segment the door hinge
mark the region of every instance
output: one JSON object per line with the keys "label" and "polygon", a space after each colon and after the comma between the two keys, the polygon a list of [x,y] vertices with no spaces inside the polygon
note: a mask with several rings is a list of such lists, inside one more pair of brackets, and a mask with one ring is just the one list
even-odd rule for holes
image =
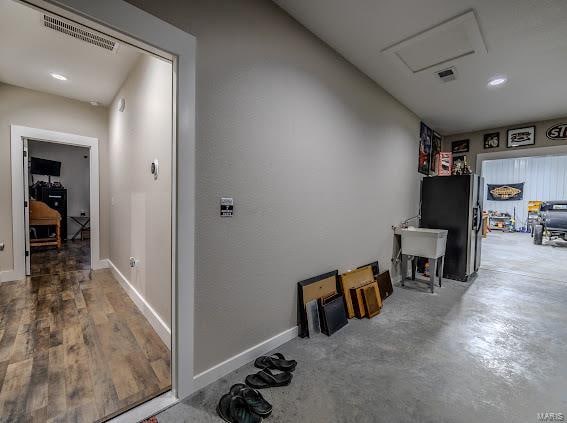
{"label": "door hinge", "polygon": [[25,251],[25,256],[28,257],[29,257],[30,253],[29,251]]}
{"label": "door hinge", "polygon": [[28,206],[28,201],[24,201],[24,207],[27,208]]}
{"label": "door hinge", "polygon": [[24,149],[23,154],[24,158],[27,157],[27,151],[25,150]]}

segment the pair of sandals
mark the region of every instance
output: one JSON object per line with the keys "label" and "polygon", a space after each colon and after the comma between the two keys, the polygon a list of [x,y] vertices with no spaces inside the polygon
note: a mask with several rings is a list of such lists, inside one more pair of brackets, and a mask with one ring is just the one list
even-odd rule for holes
{"label": "pair of sandals", "polygon": [[243,384],[239,383],[232,386],[229,392],[222,396],[217,407],[217,412],[220,417],[227,422],[232,423],[257,423],[261,422],[262,418],[267,417],[272,413],[272,406],[258,391]]}
{"label": "pair of sandals", "polygon": [[[227,422],[232,423],[259,423],[264,418],[268,417],[272,411],[272,406],[261,394],[257,389],[279,386],[288,386],[292,377],[291,373],[295,368],[298,363],[294,360],[286,360],[282,354],[277,353],[270,356],[263,356],[256,359],[254,365],[262,370],[255,374],[247,376],[246,381],[246,385],[241,383],[233,385],[230,389],[228,393],[222,396],[217,407],[217,412],[220,417]],[[282,372],[274,374],[271,370],[279,370]]]}
{"label": "pair of sandals", "polygon": [[[293,376],[291,372],[295,370],[297,363],[295,360],[286,360],[284,356],[280,353],[276,353],[270,356],[262,356],[255,360],[254,365],[262,370],[254,374],[247,376],[245,380],[246,384],[251,387],[257,389],[263,389],[273,387],[279,387],[286,386],[290,384]],[[278,370],[280,373],[273,373],[272,370]]]}

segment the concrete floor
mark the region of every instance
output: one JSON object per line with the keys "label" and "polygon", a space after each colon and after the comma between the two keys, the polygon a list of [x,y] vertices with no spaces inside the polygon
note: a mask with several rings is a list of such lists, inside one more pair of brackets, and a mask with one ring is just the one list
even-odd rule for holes
{"label": "concrete floor", "polygon": [[[447,280],[435,294],[429,294],[425,286],[407,283],[405,288],[396,286],[393,296],[386,300],[381,314],[370,320],[351,320],[347,326],[331,337],[324,336],[312,339],[295,339],[277,350],[299,361],[291,386],[262,391],[275,410],[269,420],[277,422],[537,422],[538,412],[567,412],[567,282],[565,276],[567,249],[553,249],[547,246],[534,246],[529,235],[492,233],[484,243],[484,265],[474,282],[466,283]],[[234,383],[243,381],[246,375],[255,371],[252,365],[247,365],[202,390],[189,399],[158,415],[159,422],[220,422],[215,411],[218,399]]]}

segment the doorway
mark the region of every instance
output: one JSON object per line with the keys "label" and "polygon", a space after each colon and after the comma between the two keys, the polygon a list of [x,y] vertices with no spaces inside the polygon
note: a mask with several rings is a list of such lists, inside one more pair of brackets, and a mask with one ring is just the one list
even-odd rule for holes
{"label": "doorway", "polygon": [[[525,156],[482,160],[482,172],[486,187],[485,209],[487,216],[488,232],[484,241],[482,266],[487,269],[532,276],[547,280],[563,280],[567,267],[567,243],[564,239],[567,232],[567,186],[565,182],[565,169],[567,165],[567,155],[528,155],[524,151]],[[534,228],[541,225],[550,226],[547,220],[551,217],[554,225],[548,229],[542,242],[534,236]]]}
{"label": "doorway", "polygon": [[[24,204],[29,206],[26,214],[26,276],[50,275],[78,271],[87,271],[91,269],[90,246],[91,235],[90,220],[90,176],[89,161],[90,149],[86,147],[54,143],[38,140],[24,140],[24,165],[25,195]],[[55,226],[49,225],[54,220]]]}
{"label": "doorway", "polygon": [[[50,374],[51,370],[40,363],[46,349],[63,358],[62,368],[65,388],[54,406],[47,398],[53,417],[76,420],[92,420],[111,417],[165,392],[173,391],[168,398],[160,397],[161,407],[179,395],[187,396],[192,382],[192,360],[183,360],[184,377],[176,377],[176,358],[193,348],[187,337],[192,335],[192,328],[172,339],[173,326],[180,315],[190,316],[192,309],[192,275],[176,288],[174,279],[193,265],[192,253],[185,258],[183,266],[176,266],[175,253],[191,245],[193,227],[187,232],[183,242],[178,244],[176,238],[176,211],[192,207],[192,188],[176,190],[176,139],[193,142],[191,118],[193,99],[185,84],[177,85],[176,71],[181,67],[187,70],[193,65],[190,55],[183,66],[177,66],[175,57],[144,44],[143,53],[169,64],[167,88],[156,90],[154,99],[167,90],[172,96],[165,102],[145,102],[146,107],[136,107],[140,90],[130,85],[117,93],[112,103],[103,106],[90,103],[93,108],[108,107],[113,115],[113,136],[129,142],[141,142],[148,131],[122,131],[135,120],[146,122],[158,120],[156,114],[165,103],[168,117],[166,132],[151,133],[154,140],[167,140],[168,149],[159,148],[151,152],[151,160],[142,154],[149,149],[114,142],[112,154],[98,150],[97,144],[90,147],[89,160],[124,154],[120,162],[91,179],[100,185],[101,193],[91,189],[90,218],[91,272],[67,272],[54,278],[31,278],[20,281],[5,271],[1,278],[12,282],[1,287],[3,300],[35,304],[46,313],[55,312],[47,320],[53,322],[54,336],[44,323],[35,321],[27,333],[34,339],[42,331],[49,334],[49,343],[35,345],[34,351],[27,351],[10,361],[0,391],[0,402],[6,412],[1,415],[18,419],[19,413],[32,409],[40,420],[45,407],[28,406],[26,398],[10,402],[24,391],[35,389],[28,383],[13,390],[12,378],[31,369]],[[25,195],[23,188],[30,185],[22,181],[26,175],[22,158],[25,140],[65,143],[53,131],[13,125],[12,130],[12,188],[14,224],[20,230],[14,238],[13,251],[25,251],[25,217],[22,211]],[[101,226],[104,216],[93,217],[97,213],[103,214],[104,207],[93,207],[94,203],[104,198],[104,188],[116,193],[108,203],[115,235],[134,246],[132,255],[118,243],[109,247],[105,255],[101,242]],[[185,52],[194,47],[192,37],[175,32],[164,44],[182,40],[187,48],[172,47],[169,51]],[[84,18],[37,1],[58,16],[87,23]],[[142,70],[136,74],[139,80],[153,74],[146,61],[136,61]],[[20,326],[11,323],[5,334],[15,334],[14,343],[22,342]],[[122,49],[140,43],[109,30],[122,44]],[[178,127],[175,116],[178,101],[185,109],[184,123]],[[126,180],[136,182],[141,189],[133,195],[120,183]],[[158,271],[158,279],[151,272],[157,269],[151,262],[157,256],[165,265],[166,271]],[[25,269],[25,255],[14,254],[14,269]],[[168,220],[166,225],[153,225],[151,218],[164,215]],[[136,15],[134,7],[124,4],[117,9],[127,8],[130,24]],[[166,35],[171,29],[164,23],[155,22],[154,34],[164,28]],[[184,164],[193,170],[190,147],[184,156]],[[176,307],[176,292],[185,293],[181,308]],[[103,20],[111,23],[120,13],[111,7],[112,17]],[[157,230],[159,237],[142,233],[148,228]],[[159,247],[158,254],[147,253],[145,247]],[[37,389],[45,392],[47,382],[42,378]],[[138,35],[140,31],[126,25],[117,25]],[[156,292],[161,295],[158,303],[147,296]],[[176,100],[179,90],[186,93],[185,101]],[[119,237],[121,229],[129,229],[130,236]],[[144,210],[146,204],[157,205],[159,209]],[[185,221],[192,222],[193,211],[185,215]],[[42,297],[59,303],[55,304],[38,301]],[[108,187],[104,185],[104,177],[112,180]],[[192,178],[190,170],[186,180],[191,185]],[[34,297],[25,299],[22,293],[29,293]],[[57,329],[56,322],[64,323],[64,327]],[[143,190],[160,185],[158,190]],[[90,172],[100,168],[89,165]],[[160,287],[151,286],[159,279]],[[55,234],[47,232],[48,241]],[[190,80],[195,74],[187,71]],[[101,27],[93,22],[87,22],[92,26]],[[77,351],[76,357],[66,356]],[[91,15],[101,17],[95,10]]]}

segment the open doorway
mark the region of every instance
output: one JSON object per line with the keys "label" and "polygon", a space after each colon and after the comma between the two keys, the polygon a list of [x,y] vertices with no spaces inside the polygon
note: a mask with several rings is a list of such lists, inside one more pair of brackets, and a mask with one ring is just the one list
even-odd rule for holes
{"label": "open doorway", "polygon": [[90,270],[91,266],[90,189],[89,148],[38,140],[24,140],[27,146],[24,158],[27,162],[28,175],[27,180],[27,197],[24,204],[28,204],[27,223],[29,240],[27,244],[29,253],[26,257],[26,275],[31,276],[51,275],[83,270]]}
{"label": "open doorway", "polygon": [[495,271],[503,271],[529,275],[552,280],[564,280],[564,276],[567,271],[567,244],[565,240],[567,232],[567,186],[565,178],[565,170],[567,166],[567,155],[554,155],[532,156],[527,152],[526,156],[494,159],[485,159],[482,163],[482,173],[486,186],[485,212],[487,225],[483,248],[482,267]]}
{"label": "open doorway", "polygon": [[[9,128],[9,137],[0,141],[10,147],[0,160],[6,160],[6,186],[2,185],[2,223],[12,231],[6,250],[10,252],[9,264],[1,263],[0,312],[3,325],[0,335],[0,415],[9,421],[33,419],[40,421],[92,421],[110,418],[172,389],[172,336],[174,247],[175,103],[173,56],[138,48],[123,40],[61,16],[12,0],[0,0],[0,18],[4,56],[0,68],[0,121]],[[10,38],[19,44],[4,48],[3,43]]]}

